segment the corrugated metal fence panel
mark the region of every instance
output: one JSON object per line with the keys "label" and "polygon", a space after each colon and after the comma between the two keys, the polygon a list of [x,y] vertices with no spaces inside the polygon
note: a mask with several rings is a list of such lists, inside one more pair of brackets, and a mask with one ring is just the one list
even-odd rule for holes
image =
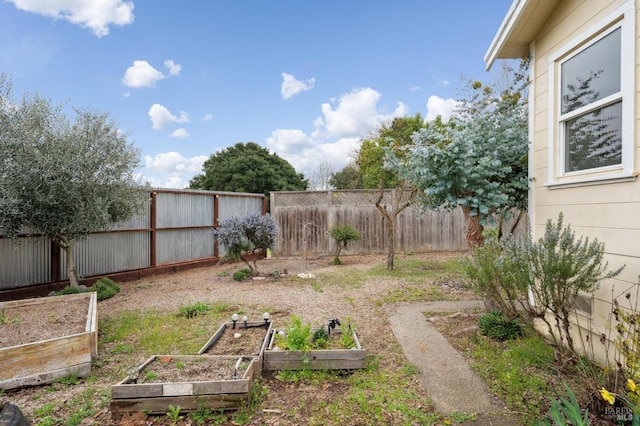
{"label": "corrugated metal fence panel", "polygon": [[51,244],[48,240],[43,240],[36,238],[30,238],[26,237],[20,239],[19,244],[14,244],[12,240],[8,239],[0,239],[0,290],[13,288],[34,283],[43,283],[51,280],[50,272]]}
{"label": "corrugated metal fence panel", "polygon": [[157,248],[156,260],[158,265],[168,264],[191,260],[214,257],[214,241],[212,229],[180,229],[178,230],[161,230],[157,232],[156,240]]}
{"label": "corrugated metal fence panel", "polygon": [[220,221],[235,216],[242,217],[250,213],[261,213],[263,200],[261,197],[249,196],[240,196],[231,193],[229,194],[220,194],[218,198],[218,220]]}
{"label": "corrugated metal fence panel", "polygon": [[[104,233],[90,235],[87,239],[77,242],[75,246],[75,262],[77,274],[83,277],[144,268],[150,266],[150,243],[149,232],[143,230],[142,232]],[[67,269],[65,253],[62,249],[61,270],[62,279],[67,279]]]}
{"label": "corrugated metal fence panel", "polygon": [[159,228],[171,228],[197,226],[213,226],[214,212],[214,194],[188,193],[174,193],[158,192],[156,200],[156,226]]}
{"label": "corrugated metal fence panel", "polygon": [[142,211],[135,215],[131,218],[129,220],[112,225],[108,230],[118,230],[141,229],[150,228],[150,198],[148,194],[145,197],[145,201],[143,205]]}

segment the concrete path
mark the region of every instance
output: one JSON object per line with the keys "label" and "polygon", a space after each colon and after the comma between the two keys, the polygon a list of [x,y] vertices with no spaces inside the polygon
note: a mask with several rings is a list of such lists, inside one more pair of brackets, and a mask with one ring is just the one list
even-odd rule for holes
{"label": "concrete path", "polygon": [[503,415],[505,408],[495,396],[491,393],[482,380],[469,366],[466,361],[425,318],[423,312],[461,312],[484,306],[481,301],[463,302],[445,302],[426,302],[399,307],[389,320],[393,331],[409,361],[421,370],[419,380],[431,398],[435,409],[442,414],[459,413],[475,413],[477,417],[476,421],[469,424],[480,425],[514,425],[518,424]]}

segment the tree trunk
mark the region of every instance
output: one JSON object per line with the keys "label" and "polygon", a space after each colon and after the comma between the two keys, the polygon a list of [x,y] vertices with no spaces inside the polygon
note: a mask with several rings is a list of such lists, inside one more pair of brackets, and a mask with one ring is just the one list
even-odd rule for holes
{"label": "tree trunk", "polygon": [[70,286],[78,288],[79,286],[78,278],[76,273],[74,257],[74,243],[60,243],[60,246],[65,250],[66,258],[67,270],[67,274],[69,281]]}
{"label": "tree trunk", "polygon": [[387,237],[388,245],[388,250],[386,264],[386,270],[394,270],[395,247],[394,236],[395,220],[389,220],[388,223]]}
{"label": "tree trunk", "polygon": [[483,227],[480,222],[480,218],[479,214],[473,215],[475,216],[470,215],[470,208],[464,205],[462,208],[465,219],[465,237],[471,251],[483,245]]}

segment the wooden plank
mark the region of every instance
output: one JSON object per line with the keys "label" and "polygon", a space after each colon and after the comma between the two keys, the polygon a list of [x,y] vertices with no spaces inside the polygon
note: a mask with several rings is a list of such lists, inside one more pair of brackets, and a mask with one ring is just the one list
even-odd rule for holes
{"label": "wooden plank", "polygon": [[163,385],[160,383],[149,383],[145,384],[123,384],[113,385],[111,388],[111,395],[112,399],[142,398],[145,397],[159,397],[163,396]]}
{"label": "wooden plank", "polygon": [[203,354],[208,350],[215,344],[225,331],[227,327],[227,323],[224,323],[200,350],[197,354]]}
{"label": "wooden plank", "polygon": [[303,351],[266,351],[263,362],[263,369],[268,370],[293,369],[358,369],[366,367],[366,350],[362,349],[355,349],[351,350],[345,349],[343,350],[321,350],[305,352]]}
{"label": "wooden plank", "polygon": [[34,386],[51,383],[58,379],[65,377],[71,374],[81,377],[85,377],[91,375],[91,362],[87,362],[79,365],[67,366],[56,370],[44,371],[36,374],[15,376],[4,380],[0,380],[0,389],[10,390],[28,386]]}
{"label": "wooden plank", "polygon": [[161,386],[163,386],[163,396],[185,396],[194,395],[194,383],[165,383]]}
{"label": "wooden plank", "polygon": [[5,380],[12,377],[29,376],[57,370],[76,365],[92,362],[92,333],[84,333],[49,340],[0,349],[0,380]]}
{"label": "wooden plank", "polygon": [[247,379],[240,379],[236,380],[217,381],[203,382],[193,382],[193,391],[194,395],[232,394],[248,393],[250,389],[250,381]]}
{"label": "wooden plank", "polygon": [[116,419],[126,413],[141,412],[143,411],[150,414],[165,414],[169,405],[177,406],[181,406],[181,412],[189,412],[201,410],[203,408],[215,410],[234,410],[247,405],[250,397],[248,393],[244,394],[229,394],[207,395],[181,396],[150,398],[112,399],[111,406],[111,413]]}
{"label": "wooden plank", "polygon": [[92,292],[88,294],[90,294],[86,328],[85,327],[85,331],[91,333],[91,351],[92,359],[97,358],[98,352],[98,343],[97,332],[98,328],[97,305],[97,292]]}

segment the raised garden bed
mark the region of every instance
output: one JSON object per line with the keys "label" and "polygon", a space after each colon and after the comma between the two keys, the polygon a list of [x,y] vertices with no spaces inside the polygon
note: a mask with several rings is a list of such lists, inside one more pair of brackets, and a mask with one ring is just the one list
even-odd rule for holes
{"label": "raised garden bed", "polygon": [[250,356],[259,357],[261,362],[262,354],[266,348],[272,329],[272,322],[268,322],[268,327],[265,327],[265,322],[247,322],[246,327],[243,322],[239,321],[234,326],[233,322],[228,322],[223,324],[202,348],[198,353],[202,355],[227,355]]}
{"label": "raised garden bed", "polygon": [[284,350],[278,347],[275,343],[277,332],[272,333],[269,344],[264,353],[263,360],[263,370],[287,370],[308,369],[317,370],[324,369],[343,370],[360,369],[366,367],[366,350],[361,347],[359,340],[354,329],[351,332],[355,346],[349,349],[335,347],[335,343],[341,334],[340,330],[333,332],[329,337],[329,347],[326,349],[314,349],[306,351],[292,350]]}
{"label": "raised garden bed", "polygon": [[58,379],[72,374],[82,378],[91,374],[91,363],[97,356],[97,300],[95,292],[14,301],[0,302],[0,388],[5,390],[50,383]]}
{"label": "raised garden bed", "polygon": [[151,357],[121,382],[111,387],[111,412],[113,417],[118,418],[126,413],[141,412],[152,414],[164,414],[170,405],[179,406],[182,413],[200,410],[204,408],[218,410],[237,409],[249,403],[251,385],[259,365],[254,357],[164,355]]}

